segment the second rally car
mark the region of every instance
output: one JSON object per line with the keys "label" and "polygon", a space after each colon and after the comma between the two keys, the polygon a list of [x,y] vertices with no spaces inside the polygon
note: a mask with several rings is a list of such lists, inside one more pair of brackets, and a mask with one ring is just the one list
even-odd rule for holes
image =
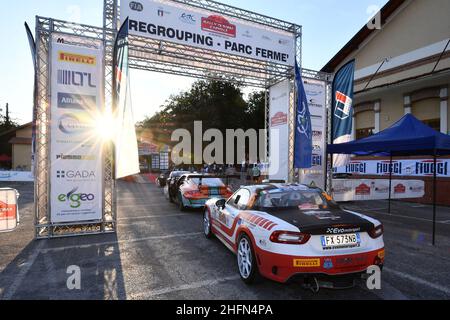
{"label": "second rally car", "polygon": [[383,226],[379,221],[362,214],[342,209],[322,190],[298,184],[269,184],[242,187],[228,199],[212,199],[206,202],[203,225],[205,236],[209,238],[214,235],[236,254],[239,273],[244,282],[250,283],[260,275],[279,282],[285,282],[294,277],[298,277],[318,290],[319,286],[337,287],[352,286],[356,278],[361,278],[370,266],[375,265],[382,268],[384,260]]}

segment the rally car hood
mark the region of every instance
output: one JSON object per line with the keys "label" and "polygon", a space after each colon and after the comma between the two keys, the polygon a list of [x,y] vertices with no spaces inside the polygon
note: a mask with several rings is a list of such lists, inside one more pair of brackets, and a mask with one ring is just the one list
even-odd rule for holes
{"label": "rally car hood", "polygon": [[310,210],[301,210],[297,208],[279,208],[269,209],[265,208],[265,212],[286,222],[297,227],[302,232],[314,235],[339,233],[360,232],[367,232],[375,227],[372,222],[361,217],[338,208],[334,208]]}

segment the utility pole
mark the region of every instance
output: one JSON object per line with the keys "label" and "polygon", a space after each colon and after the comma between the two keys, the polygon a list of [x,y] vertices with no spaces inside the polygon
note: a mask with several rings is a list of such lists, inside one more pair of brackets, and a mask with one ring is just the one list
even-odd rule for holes
{"label": "utility pole", "polygon": [[10,125],[9,108],[9,103],[6,103],[6,112],[5,121],[5,125],[8,126]]}

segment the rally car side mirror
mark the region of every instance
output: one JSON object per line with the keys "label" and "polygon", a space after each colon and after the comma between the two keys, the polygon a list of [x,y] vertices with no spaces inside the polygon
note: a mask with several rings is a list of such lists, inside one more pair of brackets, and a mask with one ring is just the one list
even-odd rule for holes
{"label": "rally car side mirror", "polygon": [[226,200],[225,199],[221,199],[216,202],[216,206],[220,209],[224,209],[225,207]]}

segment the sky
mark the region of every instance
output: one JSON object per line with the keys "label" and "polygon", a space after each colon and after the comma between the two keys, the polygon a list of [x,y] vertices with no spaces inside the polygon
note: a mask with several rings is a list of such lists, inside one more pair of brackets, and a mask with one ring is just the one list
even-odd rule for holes
{"label": "sky", "polygon": [[[23,0],[9,2],[9,10],[0,10],[0,34],[1,38],[0,63],[0,114],[5,115],[5,104],[9,102],[10,116],[20,124],[31,121],[33,82],[33,67],[28,42],[23,24],[27,21],[34,34],[36,15],[97,26],[102,26],[103,0]],[[371,16],[385,4],[388,0],[217,0],[220,2],[298,24],[303,26],[303,67],[319,71],[368,20]],[[132,70],[130,78],[134,117],[137,122],[157,112],[167,99],[172,95],[188,89],[195,79],[145,71]]]}

